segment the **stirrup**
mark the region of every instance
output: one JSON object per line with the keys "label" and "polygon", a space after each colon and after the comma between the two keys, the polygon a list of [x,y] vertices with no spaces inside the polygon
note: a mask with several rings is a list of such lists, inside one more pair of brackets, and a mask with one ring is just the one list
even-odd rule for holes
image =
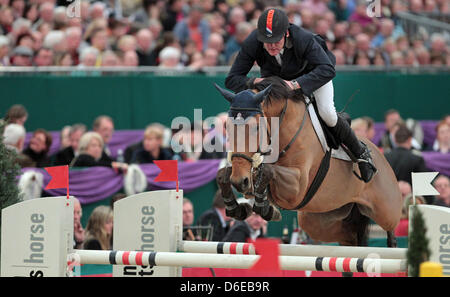
{"label": "stirrup", "polygon": [[366,145],[362,142],[360,143],[365,147],[365,151],[356,159],[356,163],[357,163],[360,170],[361,171],[362,171],[359,165],[359,164],[364,163],[366,163],[370,168],[373,172],[371,176],[366,180],[359,175],[353,170],[354,175],[359,179],[364,182],[367,183],[371,181],[378,171],[374,164],[371,156],[370,153],[371,152]]}

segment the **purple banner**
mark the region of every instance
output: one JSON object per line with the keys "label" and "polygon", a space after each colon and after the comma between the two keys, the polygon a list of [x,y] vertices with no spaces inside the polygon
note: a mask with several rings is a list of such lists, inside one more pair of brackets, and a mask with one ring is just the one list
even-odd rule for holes
{"label": "purple banner", "polygon": [[[78,198],[82,204],[87,204],[102,200],[113,195],[118,192],[123,188],[123,174],[116,173],[113,169],[106,167],[91,167],[93,168],[69,170],[69,194]],[[203,160],[195,162],[178,162],[179,186],[186,193],[187,193],[206,184],[215,179],[221,160]],[[154,182],[154,178],[159,174],[160,170],[155,164],[144,164],[139,165],[147,177],[148,185],[148,190],[153,190],[176,189],[175,182]],[[44,177],[44,189],[49,182],[51,177],[44,169],[38,168],[23,168],[22,172],[33,170],[42,173]],[[66,189],[60,189],[44,190],[51,196],[66,196]]]}

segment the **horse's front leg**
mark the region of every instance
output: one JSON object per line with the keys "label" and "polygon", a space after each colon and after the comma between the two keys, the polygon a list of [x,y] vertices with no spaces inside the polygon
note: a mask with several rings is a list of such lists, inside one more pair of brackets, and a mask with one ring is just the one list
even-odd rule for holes
{"label": "horse's front leg", "polygon": [[216,177],[216,180],[221,191],[224,201],[226,209],[226,215],[230,217],[234,218],[238,220],[244,220],[252,214],[252,210],[250,204],[246,203],[240,203],[240,204],[236,201],[236,197],[232,189],[231,184],[230,178],[232,171],[231,165],[230,167],[225,167],[219,170]]}
{"label": "horse's front leg", "polygon": [[261,216],[264,220],[269,221],[280,221],[282,216],[278,209],[273,205],[269,201],[267,197],[269,183],[273,179],[274,175],[273,166],[266,164],[259,165],[262,166],[257,174],[256,179],[254,184],[254,188],[255,202],[253,206],[253,211]]}

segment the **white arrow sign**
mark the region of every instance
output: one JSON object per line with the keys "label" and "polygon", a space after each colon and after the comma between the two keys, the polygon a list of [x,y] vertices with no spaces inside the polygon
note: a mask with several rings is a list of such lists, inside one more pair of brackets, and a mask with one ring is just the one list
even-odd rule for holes
{"label": "white arrow sign", "polygon": [[[435,177],[440,173],[438,172],[422,172],[418,173],[412,172],[412,187],[413,197],[415,197],[419,195],[438,195],[440,194],[434,187],[431,183]],[[415,203],[415,198],[414,200],[414,205]]]}

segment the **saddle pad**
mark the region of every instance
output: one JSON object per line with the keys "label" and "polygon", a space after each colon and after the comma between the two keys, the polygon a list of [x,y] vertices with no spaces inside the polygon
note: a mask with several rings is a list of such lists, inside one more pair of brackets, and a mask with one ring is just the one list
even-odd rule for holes
{"label": "saddle pad", "polygon": [[[308,106],[308,110],[310,118],[316,134],[321,144],[324,151],[324,152],[328,151],[329,147],[326,140],[325,135],[323,131],[317,115],[314,108],[313,104],[309,104]],[[340,146],[338,150],[336,150],[332,149],[332,155],[331,153],[332,158],[348,161],[351,161],[350,157],[346,153],[341,146]],[[308,103],[309,99],[310,98],[305,98]]]}

